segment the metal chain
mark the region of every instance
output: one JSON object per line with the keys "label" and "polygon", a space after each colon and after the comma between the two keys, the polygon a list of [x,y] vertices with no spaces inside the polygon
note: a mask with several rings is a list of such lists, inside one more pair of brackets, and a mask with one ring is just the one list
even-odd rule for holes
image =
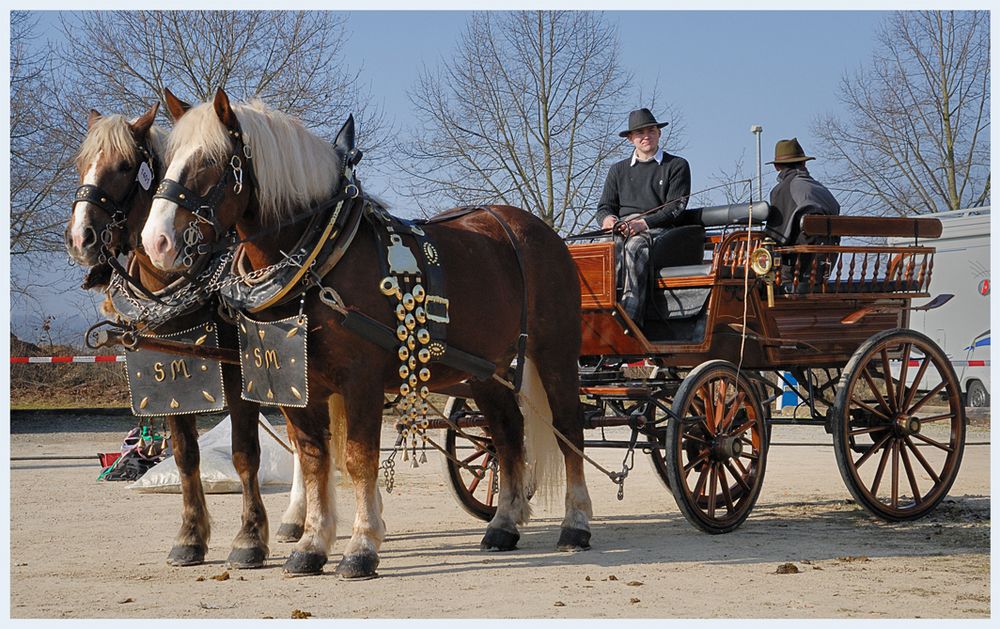
{"label": "metal chain", "polygon": [[398,441],[397,443],[397,447],[393,449],[389,456],[382,462],[381,466],[383,473],[385,489],[388,494],[391,494],[394,488],[395,466],[393,459],[398,451]]}

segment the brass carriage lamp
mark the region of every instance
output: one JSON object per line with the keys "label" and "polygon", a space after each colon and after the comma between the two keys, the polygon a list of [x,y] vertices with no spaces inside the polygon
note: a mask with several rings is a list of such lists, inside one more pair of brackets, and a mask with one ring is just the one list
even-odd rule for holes
{"label": "brass carriage lamp", "polygon": [[774,241],[769,238],[765,238],[761,246],[754,250],[750,255],[750,260],[751,268],[757,276],[762,278],[766,286],[768,307],[774,307],[774,296],[775,270],[776,266],[774,256],[770,247],[774,245]]}

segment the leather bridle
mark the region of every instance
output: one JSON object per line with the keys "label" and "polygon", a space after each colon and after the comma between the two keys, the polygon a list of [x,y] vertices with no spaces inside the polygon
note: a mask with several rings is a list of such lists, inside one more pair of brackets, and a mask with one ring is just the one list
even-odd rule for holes
{"label": "leather bridle", "polygon": [[137,146],[143,157],[136,166],[131,185],[119,201],[114,199],[112,195],[99,186],[92,184],[83,184],[77,188],[72,206],[75,211],[75,206],[79,203],[87,202],[100,208],[109,215],[109,221],[105,226],[100,235],[101,252],[99,258],[99,263],[104,263],[119,253],[126,253],[128,249],[127,239],[120,239],[119,252],[112,251],[110,247],[116,231],[120,230],[126,225],[129,213],[129,206],[140,185],[140,180],[139,176],[143,165],[147,165],[151,172],[151,183],[155,180],[158,167],[158,161],[154,153],[149,150],[147,145],[144,141]]}
{"label": "leather bridle", "polygon": [[228,230],[221,225],[218,216],[218,206],[224,198],[227,186],[232,182],[234,194],[240,194],[244,187],[244,176],[253,190],[254,177],[252,163],[252,151],[244,139],[244,135],[240,129],[228,129],[228,134],[233,137],[234,149],[222,176],[203,196],[172,179],[164,179],[159,185],[153,198],[165,199],[183,208],[195,216],[195,220],[191,221],[183,233],[184,249],[180,257],[181,264],[185,267],[192,267],[195,257],[211,253],[211,248],[202,242],[205,238],[198,226],[204,224],[211,226],[215,235],[216,242],[220,242]]}

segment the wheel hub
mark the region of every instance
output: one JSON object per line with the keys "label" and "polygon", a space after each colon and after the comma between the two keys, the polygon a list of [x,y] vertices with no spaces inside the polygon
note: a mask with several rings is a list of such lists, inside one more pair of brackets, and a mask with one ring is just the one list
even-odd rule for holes
{"label": "wheel hub", "polygon": [[921,423],[918,418],[903,414],[897,416],[894,425],[896,433],[900,436],[908,436],[918,434],[921,429]]}
{"label": "wheel hub", "polygon": [[725,461],[735,457],[739,457],[743,449],[743,443],[738,437],[724,435],[717,438],[713,444],[712,451],[712,458],[717,461]]}

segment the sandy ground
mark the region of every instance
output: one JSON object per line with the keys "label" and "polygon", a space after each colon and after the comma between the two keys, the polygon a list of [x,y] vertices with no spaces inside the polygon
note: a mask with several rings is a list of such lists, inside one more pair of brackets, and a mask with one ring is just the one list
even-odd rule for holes
{"label": "sandy ground", "polygon": [[[381,554],[380,579],[345,583],[330,573],[339,559],[353,519],[353,492],[341,483],[338,498],[339,535],[325,575],[295,579],[283,577],[281,567],[293,546],[272,541],[270,561],[262,570],[226,572],[224,562],[238,526],[240,500],[238,495],[209,495],[214,531],[206,565],[175,569],[164,562],[181,517],[179,495],[138,495],[119,482],[94,482],[100,470],[96,461],[13,461],[11,465],[11,617],[16,618],[291,618],[296,610],[320,618],[757,618],[780,617],[857,618],[985,618],[990,614],[990,524],[989,445],[969,446],[952,493],[929,517],[914,523],[888,524],[872,518],[848,499],[830,446],[775,446],[770,451],[762,494],[752,516],[737,531],[718,537],[700,533],[686,522],[647,461],[638,460],[619,503],[613,484],[590,468],[587,473],[595,510],[592,551],[567,555],[554,550],[561,515],[559,506],[536,507],[536,517],[523,529],[518,551],[488,555],[477,550],[485,525],[463,513],[446,488],[437,455],[419,469],[398,465],[395,491],[384,500],[389,533]],[[14,418],[11,430],[11,457],[88,454],[116,450],[132,418]],[[821,428],[775,426],[772,441],[779,443],[831,443]],[[286,504],[287,492],[265,495],[273,533]],[[606,467],[620,466],[620,451],[591,450]],[[989,442],[988,428],[971,430],[970,442]],[[790,561],[799,572],[778,575],[777,567]]]}

